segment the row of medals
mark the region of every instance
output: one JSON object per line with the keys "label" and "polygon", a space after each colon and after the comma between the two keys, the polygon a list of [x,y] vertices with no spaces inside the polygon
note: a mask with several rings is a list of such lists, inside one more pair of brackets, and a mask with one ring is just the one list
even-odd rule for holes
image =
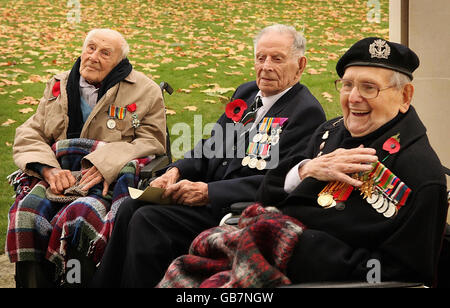
{"label": "row of medals", "polygon": [[[394,217],[397,213],[396,203],[392,200],[379,188],[375,185],[373,179],[371,178],[365,181],[363,181],[363,177],[356,174],[352,176],[357,179],[362,180],[363,184],[359,189],[364,198],[372,207],[374,209],[379,213],[383,215],[388,218]],[[333,197],[332,193],[326,192],[319,194],[317,202],[320,206],[326,209],[336,207],[336,209],[343,209],[346,205],[342,202],[336,202]],[[329,131],[326,131],[322,137],[322,140],[326,140],[320,145],[320,150],[324,149],[325,142],[329,136]],[[323,153],[320,151],[318,157]],[[341,185],[346,185],[348,184],[341,183]]]}
{"label": "row of medals", "polygon": [[241,162],[242,166],[247,166],[253,169],[255,168],[259,170],[265,170],[267,163],[265,160],[269,157],[270,146],[277,144],[279,142],[280,134],[282,130],[281,127],[275,129],[271,129],[270,134],[258,132],[252,139],[253,142],[259,144],[269,144],[269,148],[267,150],[267,155],[261,156],[259,160],[255,154],[250,154],[243,158]]}
{"label": "row of medals", "polygon": [[[359,189],[364,198],[372,207],[374,209],[379,213],[383,215],[388,218],[394,217],[398,211],[396,206],[396,202],[394,201],[388,196],[379,188],[375,185],[373,179],[369,179],[364,181],[362,186]],[[332,192],[325,192],[320,194],[319,195],[317,201],[320,206],[326,209],[335,207],[340,210],[344,206],[342,202],[336,202],[333,197]],[[358,175],[353,175],[353,179],[354,178],[358,179]],[[343,185],[349,185],[345,184],[341,183]]]}
{"label": "row of medals", "polygon": [[[133,113],[132,116],[132,126],[133,128],[137,128],[140,126],[140,122],[136,113]],[[106,126],[110,129],[114,129],[116,126],[116,122],[113,118],[109,118],[107,121]]]}

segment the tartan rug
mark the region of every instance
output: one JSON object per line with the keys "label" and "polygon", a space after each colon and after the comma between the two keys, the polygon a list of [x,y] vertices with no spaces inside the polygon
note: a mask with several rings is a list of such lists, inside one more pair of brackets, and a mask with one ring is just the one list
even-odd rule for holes
{"label": "tartan rug", "polygon": [[[11,262],[47,259],[56,264],[58,276],[64,272],[67,259],[67,245],[92,258],[95,263],[99,262],[111,233],[118,208],[124,199],[129,196],[128,187],[136,187],[138,182],[140,169],[151,161],[151,157],[131,160],[120,172],[115,183],[110,184],[108,195],[104,197],[102,195],[103,183],[98,184],[89,190],[89,194],[68,204],[52,202],[47,199],[45,193],[48,185],[45,181],[25,174],[19,170],[10,179],[10,183],[15,186],[16,198],[9,212],[8,218],[9,222],[5,249]],[[81,169],[81,161],[83,157],[105,144],[104,142],[81,138],[57,141],[52,147],[61,168],[76,171]]]}
{"label": "tartan rug", "polygon": [[248,288],[275,287],[292,283],[285,274],[288,263],[301,234],[305,228],[300,222],[293,218],[282,214],[275,208],[270,207],[265,208],[256,203],[247,208],[242,214],[237,227],[226,225],[215,227],[202,232],[192,243],[188,255],[180,256],[172,262],[163,278],[157,287],[162,288]]}

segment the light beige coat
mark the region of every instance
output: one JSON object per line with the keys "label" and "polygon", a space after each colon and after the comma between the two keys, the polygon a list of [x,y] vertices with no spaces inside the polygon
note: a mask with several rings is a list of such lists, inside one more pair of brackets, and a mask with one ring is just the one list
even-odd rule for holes
{"label": "light beige coat", "polygon": [[[164,106],[161,91],[158,85],[143,74],[133,70],[126,78],[108,90],[98,102],[83,126],[80,138],[85,138],[99,140],[107,142],[105,146],[99,148],[85,157],[82,162],[82,167],[96,166],[108,183],[112,183],[117,177],[119,172],[126,163],[136,158],[165,153],[166,124]],[[17,129],[13,149],[13,158],[16,165],[27,173],[36,176],[34,172],[26,168],[27,164],[35,162],[61,168],[51,147],[54,142],[65,139],[69,121],[66,87],[69,71],[57,75],[48,82],[42,98],[35,114]],[[126,111],[126,117],[122,120],[115,119],[116,124],[114,129],[109,129],[106,124],[109,119],[108,110],[109,106],[123,107],[136,102],[136,112],[141,125],[135,129],[132,125],[132,112]],[[55,99],[52,93],[52,89],[56,81],[60,81],[61,94]]]}

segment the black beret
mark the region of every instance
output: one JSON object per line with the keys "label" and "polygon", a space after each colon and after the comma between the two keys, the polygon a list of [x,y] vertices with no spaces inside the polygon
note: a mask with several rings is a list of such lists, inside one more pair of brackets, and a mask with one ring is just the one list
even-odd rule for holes
{"label": "black beret", "polygon": [[413,77],[412,73],[419,65],[419,58],[412,50],[405,46],[400,44],[391,42],[377,37],[369,37],[356,42],[339,60],[336,66],[336,70],[340,78],[343,76],[346,68],[350,66],[368,66],[381,67],[394,70],[408,75],[412,81]]}

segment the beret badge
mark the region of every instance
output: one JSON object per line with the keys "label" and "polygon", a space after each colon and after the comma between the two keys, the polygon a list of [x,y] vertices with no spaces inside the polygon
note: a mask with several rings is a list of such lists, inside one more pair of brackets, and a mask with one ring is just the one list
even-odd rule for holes
{"label": "beret badge", "polygon": [[388,58],[390,54],[390,47],[385,40],[378,39],[373,42],[373,43],[369,45],[369,52],[371,56],[371,58],[381,58],[388,59]]}

